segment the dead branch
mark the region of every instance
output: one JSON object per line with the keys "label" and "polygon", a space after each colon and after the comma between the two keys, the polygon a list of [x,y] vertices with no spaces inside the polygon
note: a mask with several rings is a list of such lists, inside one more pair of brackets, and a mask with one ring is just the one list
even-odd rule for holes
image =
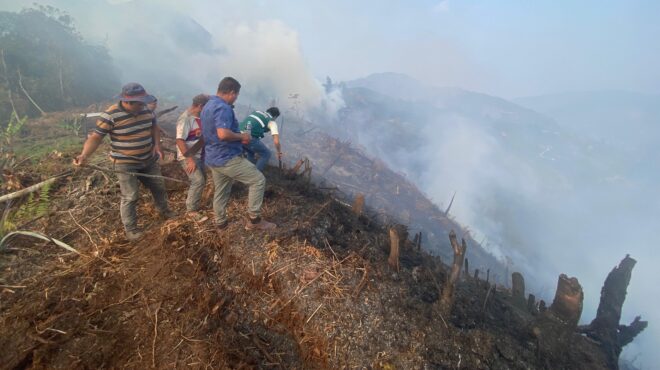
{"label": "dead branch", "polygon": [[31,186],[9,194],[4,195],[0,197],[0,203],[8,201],[19,198],[30,193],[38,190],[54,182],[59,178],[70,174],[74,171],[67,171],[63,173]]}
{"label": "dead branch", "polygon": [[157,118],[159,118],[164,115],[169,113],[177,109],[178,107],[179,106],[175,106],[165,109],[159,111],[155,114]]}
{"label": "dead branch", "polygon": [[22,83],[22,75],[19,68],[18,68],[17,73],[18,71],[19,81],[19,85],[21,89],[26,96],[33,105],[40,111],[41,115],[45,115],[46,113],[40,107],[32,98],[24,87]]}
{"label": "dead branch", "polygon": [[633,322],[629,326],[623,325],[619,325],[619,343],[621,347],[623,347],[632,342],[634,338],[644,330],[648,325],[648,321],[641,321],[641,316],[636,316]]}
{"label": "dead branch", "polygon": [[89,164],[85,164],[80,167],[84,167],[110,174],[114,173],[118,173],[131,175],[141,177],[158,178],[186,184],[189,184],[189,182],[169,177],[163,176],[146,174],[133,172],[129,172],[117,170],[112,170]]}
{"label": "dead branch", "polygon": [[455,198],[456,192],[457,191],[455,191],[447,208],[444,213],[445,217],[447,217],[452,206]]}

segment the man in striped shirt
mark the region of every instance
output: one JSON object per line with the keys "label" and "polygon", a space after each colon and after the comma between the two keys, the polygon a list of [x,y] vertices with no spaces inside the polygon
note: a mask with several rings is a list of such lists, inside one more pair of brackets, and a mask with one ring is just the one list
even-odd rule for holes
{"label": "man in striped shirt", "polygon": [[139,198],[139,191],[138,180],[151,191],[156,207],[163,218],[170,218],[175,215],[169,208],[167,202],[167,196],[163,179],[133,175],[119,172],[138,173],[161,176],[161,172],[158,160],[164,156],[160,146],[160,132],[154,114],[145,105],[156,100],[153,96],[146,93],[145,89],[138,83],[129,83],[123,87],[118,103],[114,104],[101,114],[94,130],[89,136],[84,145],[82,152],[74,161],[74,165],[84,165],[101,143],[104,137],[110,134],[111,148],[110,156],[116,170],[121,192],[120,214],[128,240],[137,240],[144,235],[137,225],[136,205]]}

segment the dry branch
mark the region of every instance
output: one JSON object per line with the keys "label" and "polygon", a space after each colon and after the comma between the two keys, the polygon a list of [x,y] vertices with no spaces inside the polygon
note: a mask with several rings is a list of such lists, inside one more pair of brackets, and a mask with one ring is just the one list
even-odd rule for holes
{"label": "dry branch", "polygon": [[186,184],[189,184],[189,182],[169,177],[163,176],[146,174],[134,172],[130,172],[117,170],[113,170],[104,168],[89,164],[85,164],[80,167],[84,167],[111,174],[114,173],[118,173],[131,175],[141,177],[158,178]]}
{"label": "dry branch", "polygon": [[40,111],[41,115],[45,115],[46,113],[40,107],[32,98],[24,87],[22,83],[22,75],[20,71],[20,69],[18,69],[18,74],[19,78],[18,82],[21,89],[26,96],[33,105]]}
{"label": "dry branch", "polygon": [[63,173],[31,186],[28,187],[9,194],[4,195],[0,197],[0,203],[1,203],[22,197],[23,196],[38,190],[46,186],[51,184],[59,178],[70,174],[73,171],[67,171]]}

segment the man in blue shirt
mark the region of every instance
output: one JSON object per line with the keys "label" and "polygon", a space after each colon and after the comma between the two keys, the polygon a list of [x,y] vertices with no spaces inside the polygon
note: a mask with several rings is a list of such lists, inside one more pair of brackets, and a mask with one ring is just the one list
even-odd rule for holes
{"label": "man in blue shirt", "polygon": [[249,230],[256,229],[261,230],[274,229],[276,225],[260,218],[265,186],[265,177],[251,162],[241,156],[244,146],[250,142],[251,133],[240,133],[238,122],[234,114],[233,106],[239,95],[241,86],[239,82],[231,77],[225,77],[220,81],[216,96],[212,96],[204,107],[200,116],[202,124],[202,136],[204,141],[205,155],[205,163],[211,170],[215,189],[213,204],[216,225],[220,230],[228,225],[226,210],[233,181],[236,180],[249,186],[248,203],[248,212],[249,220],[245,227]]}

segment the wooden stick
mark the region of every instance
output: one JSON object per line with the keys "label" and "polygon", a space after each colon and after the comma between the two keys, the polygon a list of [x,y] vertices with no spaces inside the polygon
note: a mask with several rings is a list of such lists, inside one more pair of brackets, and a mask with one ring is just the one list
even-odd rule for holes
{"label": "wooden stick", "polygon": [[159,118],[164,115],[169,113],[177,109],[178,107],[179,106],[174,106],[170,108],[169,108],[159,111],[155,114],[157,118]]}
{"label": "wooden stick", "polygon": [[8,201],[19,198],[30,193],[38,190],[52,183],[59,178],[68,175],[74,171],[67,171],[63,173],[46,180],[39,183],[17,191],[9,194],[4,195],[0,197],[0,203]]}
{"label": "wooden stick", "polygon": [[134,172],[130,172],[118,170],[112,170],[89,164],[85,164],[80,166],[88,168],[107,173],[118,173],[131,175],[136,176],[152,178],[158,178],[166,180],[188,184],[189,182],[169,177],[157,175],[146,174]]}

